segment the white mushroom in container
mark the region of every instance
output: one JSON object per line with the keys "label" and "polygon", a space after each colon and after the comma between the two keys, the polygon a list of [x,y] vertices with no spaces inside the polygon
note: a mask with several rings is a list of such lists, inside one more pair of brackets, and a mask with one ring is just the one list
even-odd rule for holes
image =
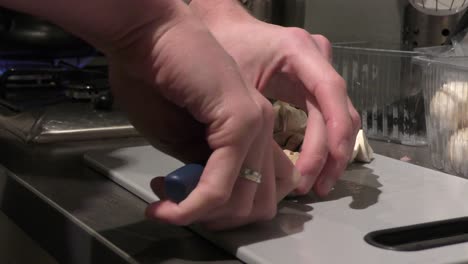
{"label": "white mushroom in container", "polygon": [[452,135],[449,141],[447,151],[448,158],[451,164],[453,169],[459,174],[466,177],[468,176],[468,163],[466,159],[468,156],[468,128],[465,128],[458,131]]}
{"label": "white mushroom in container", "polygon": [[468,126],[468,116],[466,113],[468,109],[468,86],[466,82],[454,81],[443,85],[441,89],[437,91],[431,100],[430,105],[430,115],[434,128],[449,130],[454,130],[460,127]]}

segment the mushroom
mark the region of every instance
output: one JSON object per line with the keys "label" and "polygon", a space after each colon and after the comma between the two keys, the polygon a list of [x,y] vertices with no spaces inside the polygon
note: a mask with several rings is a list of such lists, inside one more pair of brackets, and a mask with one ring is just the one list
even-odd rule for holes
{"label": "mushroom", "polygon": [[458,173],[464,175],[468,175],[468,162],[466,162],[466,158],[468,155],[468,128],[464,128],[459,130],[450,137],[448,144],[447,152],[448,158],[451,164],[453,169]]}
{"label": "mushroom", "polygon": [[468,86],[466,82],[454,81],[443,85],[440,90],[438,90],[432,98],[430,104],[430,119],[435,129],[454,130],[460,127],[465,127],[468,123],[468,115],[466,114],[468,107]]}

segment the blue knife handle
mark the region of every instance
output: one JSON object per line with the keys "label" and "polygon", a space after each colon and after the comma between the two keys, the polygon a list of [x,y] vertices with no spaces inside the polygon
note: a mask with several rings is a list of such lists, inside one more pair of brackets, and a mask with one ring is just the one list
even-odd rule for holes
{"label": "blue knife handle", "polygon": [[165,193],[168,199],[176,203],[180,203],[182,201],[193,191],[197,185],[202,174],[204,167],[198,164],[188,164],[168,174],[165,178]]}

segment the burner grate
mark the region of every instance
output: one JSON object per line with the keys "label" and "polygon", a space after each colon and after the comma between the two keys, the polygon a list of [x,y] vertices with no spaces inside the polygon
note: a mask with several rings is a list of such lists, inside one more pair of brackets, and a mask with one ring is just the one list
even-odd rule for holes
{"label": "burner grate", "polygon": [[66,101],[91,101],[100,96],[100,94],[105,92],[110,93],[109,85],[107,79],[107,65],[83,67],[90,60],[80,59],[69,59],[65,60],[39,61],[10,61],[6,60],[0,61],[0,105],[18,113],[40,107],[44,107]]}

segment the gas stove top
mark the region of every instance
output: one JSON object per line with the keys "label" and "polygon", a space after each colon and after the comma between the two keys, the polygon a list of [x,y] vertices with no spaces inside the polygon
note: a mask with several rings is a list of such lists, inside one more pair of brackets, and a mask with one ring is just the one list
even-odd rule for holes
{"label": "gas stove top", "polygon": [[70,141],[103,139],[121,137],[134,137],[139,136],[122,111],[114,104],[113,99],[108,81],[107,66],[104,58],[94,58],[92,63],[89,59],[75,58],[77,59],[38,61],[0,61],[0,129],[6,130],[19,139],[28,143],[44,143]]}

